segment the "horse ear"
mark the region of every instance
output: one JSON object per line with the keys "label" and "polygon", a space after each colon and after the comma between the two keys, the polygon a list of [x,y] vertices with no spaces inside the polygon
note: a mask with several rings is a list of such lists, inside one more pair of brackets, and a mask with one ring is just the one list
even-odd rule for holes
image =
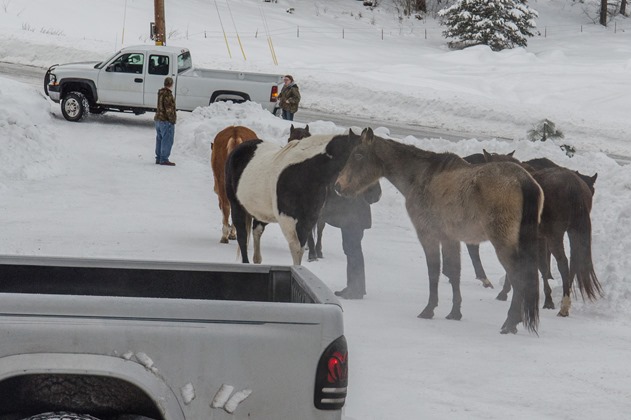
{"label": "horse ear", "polygon": [[290,129],[290,133],[292,133],[295,129],[293,124],[291,124]]}
{"label": "horse ear", "polygon": [[515,150],[513,150],[513,151],[507,154],[507,156],[512,157],[513,157],[513,156],[515,152]]}
{"label": "horse ear", "polygon": [[307,124],[305,128],[306,131],[309,132],[309,125]]}
{"label": "horse ear", "polygon": [[352,128],[349,128],[349,136],[355,136],[355,134],[352,130]]}
{"label": "horse ear", "polygon": [[363,143],[370,144],[374,139],[374,134],[373,130],[369,127],[363,130],[361,136],[361,140]]}
{"label": "horse ear", "polygon": [[485,161],[489,162],[491,159],[491,154],[489,153],[484,149],[483,148],[483,153],[485,160]]}
{"label": "horse ear", "polygon": [[595,173],[594,176],[591,177],[592,183],[592,185],[594,185],[598,176],[598,173]]}

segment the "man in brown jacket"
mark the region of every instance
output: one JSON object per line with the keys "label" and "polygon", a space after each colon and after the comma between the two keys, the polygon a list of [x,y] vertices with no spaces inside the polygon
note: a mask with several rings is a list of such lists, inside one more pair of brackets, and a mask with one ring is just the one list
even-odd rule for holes
{"label": "man in brown jacket", "polygon": [[284,75],[284,85],[278,97],[279,101],[279,105],[282,112],[282,119],[293,121],[294,115],[298,110],[299,105],[301,98],[298,86],[291,75]]}
{"label": "man in brown jacket", "polygon": [[174,97],[172,93],[173,81],[172,77],[166,77],[164,81],[164,87],[159,90],[155,117],[154,118],[156,130],[156,164],[171,166],[175,166],[174,162],[169,161],[169,158],[174,140],[174,134],[176,119],[176,106]]}

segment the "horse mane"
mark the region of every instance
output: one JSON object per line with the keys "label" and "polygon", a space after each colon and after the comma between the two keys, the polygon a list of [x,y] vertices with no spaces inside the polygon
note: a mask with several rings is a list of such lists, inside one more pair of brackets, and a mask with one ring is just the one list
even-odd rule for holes
{"label": "horse mane", "polygon": [[318,135],[313,135],[300,140],[293,140],[283,146],[277,153],[274,159],[276,161],[284,161],[288,159],[296,163],[319,154],[325,153],[326,147],[331,140],[337,136],[336,134],[320,134]]}
{"label": "horse mane", "polygon": [[463,164],[467,164],[462,158],[455,154],[448,152],[439,153],[425,150],[414,145],[402,143],[395,140],[381,138],[376,136],[378,138],[395,146],[394,148],[400,153],[405,156],[410,156],[415,160],[419,159],[428,163],[427,168],[432,172],[436,171],[447,170],[454,168],[458,168],[463,166]]}

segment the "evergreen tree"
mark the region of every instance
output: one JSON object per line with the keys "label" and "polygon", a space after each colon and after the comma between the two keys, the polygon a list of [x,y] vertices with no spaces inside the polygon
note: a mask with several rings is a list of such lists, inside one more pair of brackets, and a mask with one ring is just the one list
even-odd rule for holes
{"label": "evergreen tree", "polygon": [[479,45],[479,44],[488,45],[492,50],[497,51],[518,46],[527,46],[527,37],[534,35],[531,31],[536,27],[535,19],[539,16],[537,12],[529,7],[524,0],[458,0],[450,7],[441,10],[437,13],[441,18],[441,25],[448,27],[442,34],[447,38],[454,38],[447,44],[451,47]]}

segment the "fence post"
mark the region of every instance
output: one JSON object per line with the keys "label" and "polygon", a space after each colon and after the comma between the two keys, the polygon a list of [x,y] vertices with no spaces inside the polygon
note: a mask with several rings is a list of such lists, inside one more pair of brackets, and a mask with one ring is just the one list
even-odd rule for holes
{"label": "fence post", "polygon": [[427,39],[427,30],[425,27],[424,34],[424,38]]}
{"label": "fence post", "polygon": [[544,30],[544,38],[547,38],[547,25]]}
{"label": "fence post", "polygon": [[381,34],[381,39],[384,40],[384,31],[382,27]]}
{"label": "fence post", "polygon": [[342,32],[342,37],[344,40],[345,36],[345,32],[343,27]]}
{"label": "fence post", "polygon": [[299,26],[297,26],[297,38],[299,38]]}
{"label": "fence post", "polygon": [[207,34],[205,29],[204,34],[204,38],[207,38]]}

